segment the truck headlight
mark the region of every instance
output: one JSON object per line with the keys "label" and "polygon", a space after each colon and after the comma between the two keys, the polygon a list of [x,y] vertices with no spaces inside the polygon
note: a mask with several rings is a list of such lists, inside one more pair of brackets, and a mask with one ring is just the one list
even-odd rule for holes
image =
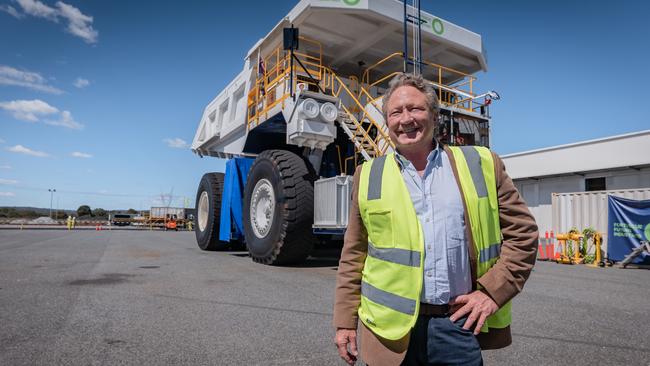
{"label": "truck headlight", "polygon": [[338,108],[333,104],[329,102],[326,102],[320,106],[320,114],[322,119],[327,122],[333,122],[337,119],[338,115]]}
{"label": "truck headlight", "polygon": [[304,100],[303,100],[300,106],[300,110],[303,115],[308,119],[313,119],[317,117],[319,113],[319,105],[314,99],[308,98]]}

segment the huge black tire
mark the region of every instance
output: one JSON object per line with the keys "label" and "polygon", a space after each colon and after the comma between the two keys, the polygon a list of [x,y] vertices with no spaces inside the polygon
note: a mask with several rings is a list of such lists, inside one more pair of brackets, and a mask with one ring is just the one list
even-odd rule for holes
{"label": "huge black tire", "polygon": [[219,241],[219,232],[221,205],[224,183],[224,173],[205,173],[200,182],[196,198],[196,212],[194,216],[194,225],[197,243],[202,250],[212,251],[217,250],[224,250],[229,248],[229,242]]}
{"label": "huge black tire", "polygon": [[245,238],[250,255],[255,262],[274,265],[296,264],[304,261],[314,248],[315,238],[312,232],[314,197],[313,183],[305,161],[292,152],[281,150],[267,150],[258,155],[250,170],[245,190],[243,211]]}

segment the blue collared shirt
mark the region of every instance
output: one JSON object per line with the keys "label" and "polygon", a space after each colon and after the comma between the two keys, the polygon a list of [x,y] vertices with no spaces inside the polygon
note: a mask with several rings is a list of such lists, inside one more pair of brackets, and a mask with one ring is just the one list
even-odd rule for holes
{"label": "blue collared shirt", "polygon": [[471,289],[471,275],[469,261],[468,246],[465,229],[464,210],[459,188],[454,176],[448,156],[439,145],[428,155],[426,168],[421,178],[414,166],[403,156],[396,153],[404,181],[409,192],[423,231],[425,248],[424,271],[424,278],[421,299],[423,303],[438,304],[447,304],[452,299],[460,295],[469,293]]}

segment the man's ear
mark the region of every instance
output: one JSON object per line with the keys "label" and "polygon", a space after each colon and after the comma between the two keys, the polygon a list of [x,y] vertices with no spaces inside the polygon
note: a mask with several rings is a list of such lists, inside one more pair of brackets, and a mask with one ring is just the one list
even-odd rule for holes
{"label": "man's ear", "polygon": [[441,120],[441,114],[438,112],[433,112],[433,117],[432,117],[434,125],[434,128],[437,128],[438,125]]}

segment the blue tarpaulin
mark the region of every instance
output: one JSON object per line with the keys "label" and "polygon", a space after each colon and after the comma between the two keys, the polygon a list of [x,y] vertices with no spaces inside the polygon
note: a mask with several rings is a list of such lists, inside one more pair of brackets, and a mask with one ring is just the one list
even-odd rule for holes
{"label": "blue tarpaulin", "polygon": [[[608,238],[607,242],[608,258],[614,261],[622,261],[631,251],[640,246],[640,241],[650,241],[650,200],[634,200],[617,197],[609,195],[608,198]],[[650,255],[643,253],[630,263],[639,264],[650,265]]]}
{"label": "blue tarpaulin", "polygon": [[226,166],[223,193],[222,197],[219,236],[220,241],[228,242],[232,239],[238,239],[243,237],[244,230],[243,225],[243,213],[242,209],[243,203],[243,193],[247,178],[248,173],[254,161],[254,158],[236,158],[228,160]]}

